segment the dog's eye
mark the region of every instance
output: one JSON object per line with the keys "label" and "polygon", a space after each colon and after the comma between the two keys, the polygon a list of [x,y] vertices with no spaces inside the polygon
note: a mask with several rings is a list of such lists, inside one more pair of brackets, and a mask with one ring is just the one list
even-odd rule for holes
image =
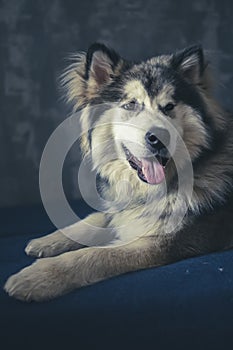
{"label": "dog's eye", "polygon": [[175,107],[176,106],[172,103],[168,103],[166,106],[162,107],[161,106],[161,110],[164,112],[162,113],[169,114],[169,112],[173,110]]}
{"label": "dog's eye", "polygon": [[122,108],[124,108],[126,110],[133,111],[137,109],[138,108],[138,104],[136,100],[133,100],[123,105]]}

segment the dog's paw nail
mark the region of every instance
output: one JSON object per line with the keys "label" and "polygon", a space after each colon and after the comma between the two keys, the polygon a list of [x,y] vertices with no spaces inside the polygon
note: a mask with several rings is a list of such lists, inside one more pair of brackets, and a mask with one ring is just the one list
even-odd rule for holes
{"label": "dog's paw nail", "polygon": [[30,256],[37,257],[41,257],[39,258],[43,257],[43,251],[39,243],[39,242],[36,241],[38,240],[33,240],[29,242],[25,249],[25,253]]}

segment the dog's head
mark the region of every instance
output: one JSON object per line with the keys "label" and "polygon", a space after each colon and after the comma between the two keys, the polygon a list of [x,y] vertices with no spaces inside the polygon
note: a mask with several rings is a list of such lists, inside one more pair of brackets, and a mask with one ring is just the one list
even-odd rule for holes
{"label": "dog's head", "polygon": [[[185,151],[187,150],[192,162],[196,160],[204,150],[209,148],[215,131],[222,128],[224,121],[221,116],[221,111],[212,98],[209,75],[202,48],[198,46],[193,46],[173,54],[154,57],[144,62],[136,63],[128,61],[122,58],[114,51],[101,44],[93,44],[87,52],[78,55],[63,77],[63,82],[67,89],[68,100],[74,104],[74,111],[82,109],[82,125],[84,133],[82,144],[84,151],[92,151],[94,167],[106,177],[110,176],[113,170],[111,166],[115,160],[120,173],[126,172],[131,177],[137,177],[142,183],[157,184],[162,183],[169,168],[171,157],[176,159],[175,166],[181,169],[185,164],[186,158]],[[112,154],[112,158],[108,161],[105,154]],[[91,109],[95,110],[94,114]]]}

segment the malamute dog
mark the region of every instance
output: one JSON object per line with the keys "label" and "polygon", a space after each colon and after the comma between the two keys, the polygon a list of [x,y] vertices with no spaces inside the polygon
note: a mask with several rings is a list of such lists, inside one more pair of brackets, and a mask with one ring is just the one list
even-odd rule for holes
{"label": "malamute dog", "polygon": [[[11,296],[24,301],[41,301],[51,299],[73,290],[114,276],[133,271],[167,264],[193,256],[230,248],[233,244],[232,216],[233,148],[233,118],[217,104],[213,95],[208,63],[205,58],[201,47],[193,46],[173,54],[156,56],[146,61],[137,63],[125,60],[114,51],[102,44],[95,43],[89,48],[88,52],[79,54],[64,75],[63,82],[67,91],[68,100],[73,104],[74,112],[81,111],[81,124],[84,132],[81,143],[83,153],[91,156],[93,169],[98,173],[100,194],[110,206],[103,211],[92,214],[82,221],[63,230],[86,234],[98,235],[98,228],[108,228],[114,237],[107,247],[86,247],[69,238],[58,230],[50,235],[30,241],[26,249],[26,253],[39,258],[35,263],[9,278],[5,285],[5,289]],[[90,109],[104,106],[95,116]]]}

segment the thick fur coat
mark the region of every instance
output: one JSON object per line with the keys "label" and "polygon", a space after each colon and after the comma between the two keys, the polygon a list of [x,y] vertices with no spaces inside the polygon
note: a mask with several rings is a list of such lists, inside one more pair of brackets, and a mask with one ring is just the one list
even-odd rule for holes
{"label": "thick fur coat", "polygon": [[[114,51],[101,44],[93,44],[87,52],[73,56],[72,63],[63,75],[62,82],[66,91],[67,100],[73,105],[73,113],[77,112],[81,113],[81,125],[83,132],[81,143],[83,154],[91,156],[92,166],[99,178],[99,194],[107,201],[104,212],[94,213],[82,221],[64,229],[67,235],[57,231],[47,236],[31,241],[26,248],[26,253],[39,258],[35,263],[9,278],[4,289],[12,296],[24,301],[42,301],[56,297],[75,289],[124,273],[171,263],[184,258],[230,248],[233,244],[232,219],[231,210],[233,203],[232,192],[233,170],[233,117],[219,106],[212,93],[212,81],[208,63],[200,46],[193,46],[173,54],[154,57],[144,62],[135,63],[125,60]],[[95,235],[95,228],[108,228],[112,234],[108,247],[88,247],[68,238],[69,232]],[[179,186],[179,175],[185,174],[191,163],[192,178],[183,177],[183,188]],[[177,219],[168,230],[168,223],[172,216]],[[186,191],[192,181],[192,193]],[[222,223],[221,233],[217,228]]]}

